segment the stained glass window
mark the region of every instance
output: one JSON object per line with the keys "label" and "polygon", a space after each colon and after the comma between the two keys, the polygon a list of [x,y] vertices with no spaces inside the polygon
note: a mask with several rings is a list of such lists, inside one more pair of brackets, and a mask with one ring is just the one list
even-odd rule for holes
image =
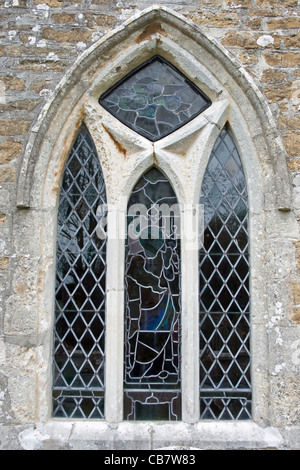
{"label": "stained glass window", "polygon": [[214,146],[203,180],[201,202],[204,206],[204,228],[203,247],[200,251],[200,415],[202,419],[251,419],[250,349],[249,288],[249,252],[247,191],[241,161],[236,147],[229,131],[225,128],[221,133]]}
{"label": "stained glass window", "polygon": [[100,97],[99,103],[119,120],[138,133],[152,141],[160,139],[171,133],[185,124],[205,110],[211,103],[204,93],[174,67],[160,56],[155,56],[133,71]]}
{"label": "stained glass window", "polygon": [[164,175],[153,167],[137,183],[128,202],[128,216],[126,252],[125,299],[125,355],[124,378],[124,420],[181,420],[180,336],[180,313],[181,309],[180,290],[180,264],[179,215],[176,196],[170,184]]}
{"label": "stained glass window", "polygon": [[104,362],[105,288],[106,254],[106,239],[98,234],[99,217],[104,213],[98,208],[105,207],[106,197],[104,180],[96,150],[91,137],[86,128],[82,127],[74,143],[65,167],[60,193],[58,213],[56,286],[55,313],[54,362],[53,371],[54,380],[53,391],[53,416],[72,418],[104,418]]}

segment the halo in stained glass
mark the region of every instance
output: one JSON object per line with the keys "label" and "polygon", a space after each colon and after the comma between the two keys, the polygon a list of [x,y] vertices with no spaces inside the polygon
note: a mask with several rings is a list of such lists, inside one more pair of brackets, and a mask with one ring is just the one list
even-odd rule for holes
{"label": "halo in stained glass", "polygon": [[133,130],[152,141],[156,141],[170,134],[193,119],[211,105],[209,98],[185,76],[171,64],[160,56],[155,56],[135,69],[100,97],[99,103],[116,118]]}

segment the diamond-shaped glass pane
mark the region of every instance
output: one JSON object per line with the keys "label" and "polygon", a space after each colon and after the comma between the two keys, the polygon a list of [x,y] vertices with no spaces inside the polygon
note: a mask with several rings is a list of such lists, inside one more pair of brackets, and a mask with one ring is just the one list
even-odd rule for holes
{"label": "diamond-shaped glass pane", "polygon": [[205,110],[211,103],[204,93],[177,69],[160,56],[156,56],[134,70],[100,97],[99,103],[114,116],[130,128],[152,141],[156,141],[178,129]]}
{"label": "diamond-shaped glass pane", "polygon": [[200,203],[204,205],[204,226],[203,247],[200,251],[200,410],[202,419],[251,419],[251,399],[249,338],[250,334],[249,311],[249,256],[247,191],[241,162],[235,144],[226,127],[221,133],[214,147],[204,176]]}
{"label": "diamond-shaped glass pane", "polygon": [[97,236],[97,226],[101,221],[98,215],[100,206],[105,207],[106,197],[104,180],[96,150],[90,135],[86,128],[82,127],[75,141],[66,164],[60,194],[58,214],[57,258],[56,271],[56,302],[54,362],[53,417],[91,418],[103,418],[104,400],[104,353],[105,287],[106,239]]}

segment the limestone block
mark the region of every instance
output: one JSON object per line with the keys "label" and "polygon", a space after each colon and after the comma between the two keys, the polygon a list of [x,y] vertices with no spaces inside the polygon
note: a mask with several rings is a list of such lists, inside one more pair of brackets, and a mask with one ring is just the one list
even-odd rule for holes
{"label": "limestone block", "polygon": [[25,422],[33,422],[35,419],[35,399],[36,393],[35,376],[35,372],[25,376],[20,374],[8,378],[8,391],[10,396],[11,404],[11,411],[15,418],[16,422],[20,423]]}
{"label": "limestone block", "polygon": [[[272,425],[281,428],[299,425],[299,397],[300,377],[299,373],[296,375],[285,375],[283,378],[279,371],[277,375],[271,378],[270,397],[272,404],[270,411]],[[277,366],[284,368],[284,365],[280,364]]]}
{"label": "limestone block", "polygon": [[13,286],[11,294],[6,302],[6,310],[4,320],[4,330],[6,334],[17,334],[21,336],[28,334],[35,334],[38,327],[37,294],[38,285],[39,259],[21,258],[16,258],[12,260],[13,278],[12,284]]}

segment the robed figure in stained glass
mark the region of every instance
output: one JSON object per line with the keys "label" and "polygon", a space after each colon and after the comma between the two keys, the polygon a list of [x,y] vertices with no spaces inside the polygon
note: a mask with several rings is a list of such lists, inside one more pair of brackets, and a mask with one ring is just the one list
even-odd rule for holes
{"label": "robed figure in stained glass", "polygon": [[[177,202],[175,194],[167,179],[157,169],[152,168],[141,179],[135,187],[128,204],[129,209],[138,205],[145,208],[144,214],[128,215],[128,235],[126,247],[126,258],[125,301],[126,305],[125,322],[126,329],[125,352],[125,419],[180,419],[180,371],[179,367],[180,357],[180,344],[179,340],[180,324],[180,256],[179,247]],[[165,209],[167,205],[172,210],[160,211],[159,203],[163,197],[164,204],[160,208]],[[135,234],[131,229],[134,224]]]}

